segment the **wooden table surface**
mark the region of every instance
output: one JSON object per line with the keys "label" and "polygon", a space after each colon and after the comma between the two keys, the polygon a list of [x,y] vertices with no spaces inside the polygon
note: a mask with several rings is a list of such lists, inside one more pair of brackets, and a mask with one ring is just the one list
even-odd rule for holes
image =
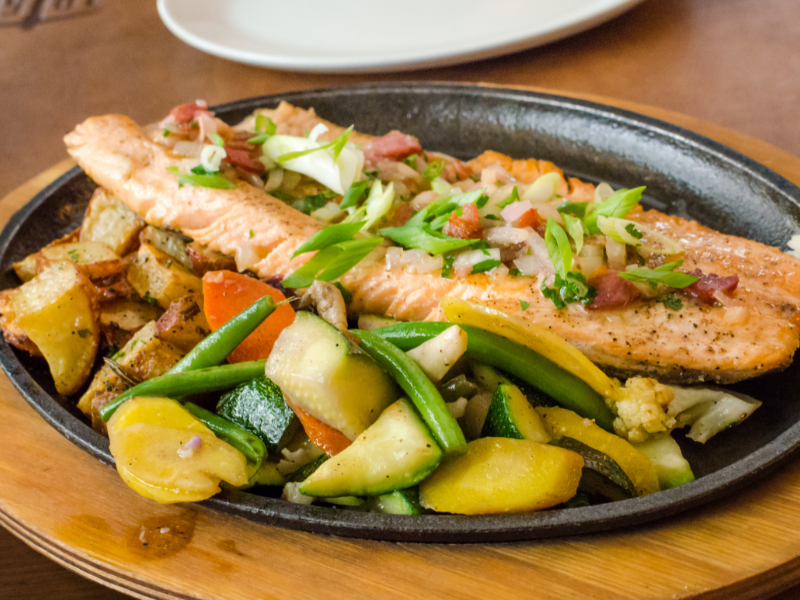
{"label": "wooden table surface", "polygon": [[[499,84],[540,86],[574,93],[602,95],[665,108],[738,130],[800,156],[800,8],[799,0],[649,0],[623,16],[586,33],[541,48],[496,59],[447,68],[386,75],[345,76],[290,73],[253,68],[205,55],[174,38],[159,21],[154,1],[73,0],[59,4],[90,7],[68,18],[57,18],[51,7],[60,2],[1,0],[0,11],[0,197],[66,156],[60,138],[85,117],[111,112],[124,113],[143,123],[159,120],[173,105],[203,97],[213,104],[250,96],[375,80],[485,81]],[[124,597],[55,565],[0,528],[0,597],[12,599],[109,600]],[[782,600],[800,597],[800,587],[778,596]],[[8,25],[15,15],[22,22]]]}

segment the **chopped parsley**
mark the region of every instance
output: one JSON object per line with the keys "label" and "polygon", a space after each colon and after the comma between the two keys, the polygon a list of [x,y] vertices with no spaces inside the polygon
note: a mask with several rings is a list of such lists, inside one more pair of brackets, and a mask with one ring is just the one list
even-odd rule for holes
{"label": "chopped parsley", "polygon": [[519,195],[517,186],[514,186],[511,192],[508,197],[507,197],[498,204],[498,208],[502,209],[515,202],[521,201]]}
{"label": "chopped parsley", "polygon": [[91,330],[87,329],[82,329],[77,331],[77,333],[81,338],[85,338],[91,335]]}
{"label": "chopped parsley", "polygon": [[445,255],[444,258],[444,262],[441,274],[441,277],[447,279],[451,279],[451,276],[450,276],[453,265],[455,259],[455,255]]}
{"label": "chopped parsley", "polygon": [[151,303],[149,304],[157,305],[159,301],[155,298],[151,296],[149,291],[146,291],[143,297],[142,297],[144,301]]}
{"label": "chopped parsley", "polygon": [[587,283],[585,277],[580,272],[569,272],[564,279],[556,272],[553,288],[549,288],[544,282],[541,289],[543,295],[554,303],[556,307],[560,309],[565,308],[567,304],[578,302],[585,305],[589,305],[593,303],[593,298],[597,297],[597,292],[595,288]]}
{"label": "chopped parsley", "polygon": [[521,300],[520,299],[520,304],[523,311],[526,311],[530,305],[528,302]]}
{"label": "chopped parsley", "polygon": [[685,288],[697,282],[700,278],[686,273],[674,270],[682,265],[684,261],[680,260],[662,265],[653,269],[642,267],[637,268],[618,273],[618,276],[631,281],[649,283],[653,289],[659,284],[663,284],[669,287],[680,289]]}
{"label": "chopped parsley", "polygon": [[660,297],[657,301],[663,304],[668,308],[674,311],[679,311],[683,306],[681,299],[674,295],[670,294],[670,295]]}
{"label": "chopped parsley", "polygon": [[502,264],[501,260],[492,259],[488,259],[473,265],[471,273],[473,274],[486,272],[494,269]]}
{"label": "chopped parsley", "polygon": [[624,228],[626,232],[634,238],[638,240],[642,240],[643,234],[638,230],[637,230],[634,223],[629,223]]}
{"label": "chopped parsley", "polygon": [[254,233],[252,229],[250,229],[248,233],[248,236],[251,240],[254,236]]}

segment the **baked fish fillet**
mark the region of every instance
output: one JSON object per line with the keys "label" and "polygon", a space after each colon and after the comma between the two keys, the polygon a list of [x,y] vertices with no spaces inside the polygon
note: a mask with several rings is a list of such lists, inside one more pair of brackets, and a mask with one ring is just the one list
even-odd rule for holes
{"label": "baked fish fillet", "polygon": [[[404,320],[443,319],[438,302],[444,295],[468,299],[545,326],[574,345],[609,373],[621,376],[641,373],[672,383],[712,382],[731,383],[788,366],[798,345],[798,305],[800,301],[800,261],[778,249],[737,237],[724,235],[690,221],[652,211],[628,215],[681,242],[686,251],[684,270],[740,277],[732,306],[707,306],[686,298],[683,309],[676,312],[659,303],[641,303],[620,310],[588,311],[576,303],[561,311],[542,296],[533,279],[503,275],[479,274],[452,280],[433,275],[388,270],[381,247],[339,280],[353,295],[352,309],[358,313],[381,314]],[[145,130],[125,116],[110,115],[88,119],[64,138],[68,151],[92,179],[121,198],[150,224],[176,229],[213,249],[235,257],[240,268],[249,268],[263,278],[286,277],[308,258],[290,259],[294,250],[323,227],[320,223],[247,183],[239,182],[235,191],[185,186],[179,189],[174,176],[165,169],[170,166],[193,167],[150,139]],[[258,111],[271,117],[281,133],[300,135],[322,121],[331,128],[324,138],[334,139],[342,130],[308,111],[283,104],[278,109]],[[487,161],[501,161],[507,172],[527,183],[554,166],[546,161],[515,161],[495,153],[486,153],[473,162],[477,168]],[[572,180],[562,182],[565,194],[584,197],[593,187]],[[351,140],[366,144],[371,137],[359,133]],[[253,130],[247,120],[239,127]],[[530,305],[524,312],[519,301]]]}

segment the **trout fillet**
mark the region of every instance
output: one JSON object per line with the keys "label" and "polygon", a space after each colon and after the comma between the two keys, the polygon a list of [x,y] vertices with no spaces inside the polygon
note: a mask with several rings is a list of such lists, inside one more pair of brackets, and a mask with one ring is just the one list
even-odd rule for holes
{"label": "trout fillet", "polygon": [[[339,280],[353,296],[352,311],[384,315],[403,320],[440,320],[439,300],[446,295],[470,300],[543,325],[570,342],[610,374],[622,376],[634,374],[653,376],[664,382],[681,383],[708,382],[731,383],[788,366],[799,343],[797,315],[800,302],[800,260],[763,244],[714,231],[697,223],[650,210],[627,216],[680,241],[687,252],[683,270],[739,276],[739,284],[731,306],[707,306],[688,299],[677,313],[658,303],[637,304],[624,309],[592,312],[575,303],[562,311],[542,296],[533,279],[503,275],[479,274],[453,280],[441,278],[438,274],[419,274],[387,269],[384,248],[379,248]],[[321,223],[241,180],[234,191],[185,186],[180,189],[167,167],[177,166],[184,170],[194,165],[151,140],[144,130],[126,116],[110,115],[88,119],[64,138],[69,153],[92,179],[122,199],[149,224],[178,230],[212,249],[235,257],[239,270],[250,269],[263,278],[286,277],[305,261],[309,255],[291,259],[294,250],[323,227]],[[281,134],[300,135],[322,121],[331,129],[321,139],[334,139],[343,130],[308,111],[283,103],[278,109],[258,111],[272,118]],[[511,175],[526,183],[557,167],[546,161],[514,160],[496,153],[485,153],[472,162],[475,167],[500,161]],[[562,195],[586,198],[594,187],[562,176]],[[371,136],[356,133],[350,140],[363,145]],[[251,116],[236,129],[253,130]],[[530,304],[523,312],[520,301]]]}

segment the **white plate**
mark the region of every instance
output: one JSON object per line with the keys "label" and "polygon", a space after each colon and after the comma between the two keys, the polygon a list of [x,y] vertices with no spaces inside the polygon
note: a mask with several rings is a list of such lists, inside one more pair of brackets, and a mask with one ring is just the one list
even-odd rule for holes
{"label": "white plate", "polygon": [[290,70],[320,72],[366,72],[393,71],[444,65],[491,57],[544,44],[589,28],[620,14],[643,0],[402,0],[391,2],[384,0],[158,0],[159,15],[172,33],[191,46],[220,57],[253,65]]}

